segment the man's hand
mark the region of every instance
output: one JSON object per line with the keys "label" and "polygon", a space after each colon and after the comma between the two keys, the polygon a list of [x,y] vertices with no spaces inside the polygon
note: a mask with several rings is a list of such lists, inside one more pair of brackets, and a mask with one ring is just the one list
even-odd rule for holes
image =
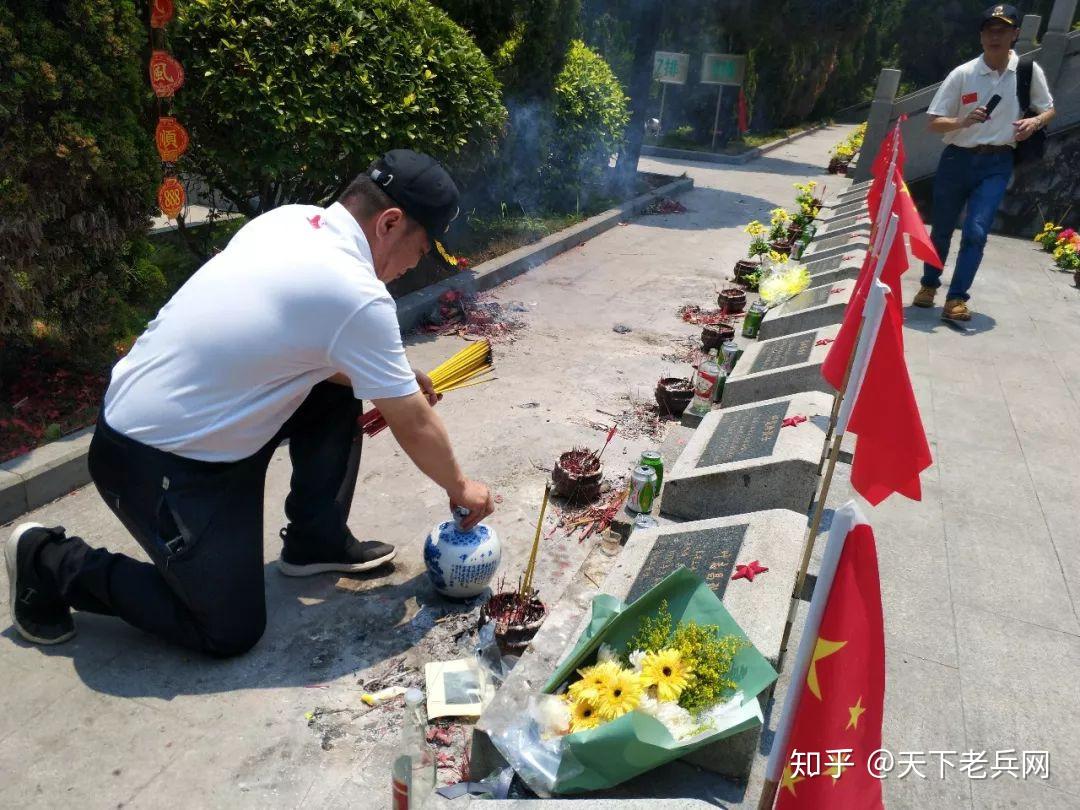
{"label": "man's hand", "polygon": [[471,512],[462,524],[464,530],[469,530],[494,511],[494,501],[489,489],[486,485],[480,482],[465,479],[461,485],[453,491],[449,491],[451,509],[458,506],[464,507]]}
{"label": "man's hand", "polygon": [[1032,136],[1040,127],[1040,120],[1037,118],[1026,118],[1013,122],[1016,142],[1021,142],[1026,140]]}
{"label": "man's hand", "polygon": [[437,404],[441,397],[435,390],[434,386],[430,377],[425,373],[421,371],[414,371],[416,379],[421,389],[429,404],[433,407]]}
{"label": "man's hand", "polygon": [[967,128],[976,124],[982,123],[988,120],[990,116],[985,106],[980,106],[969,113],[962,121],[962,128]]}

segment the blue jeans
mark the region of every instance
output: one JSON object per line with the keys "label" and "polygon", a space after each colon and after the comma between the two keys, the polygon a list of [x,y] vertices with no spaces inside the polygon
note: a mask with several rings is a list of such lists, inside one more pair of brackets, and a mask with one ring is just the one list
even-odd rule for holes
{"label": "blue jeans", "polygon": [[[1006,191],[1013,169],[1012,153],[979,153],[949,145],[940,159],[934,185],[932,227],[931,238],[943,262],[947,259],[954,231],[966,204],[967,212],[962,228],[961,243],[947,298],[969,300],[968,292],[974,281],[997,210]],[[921,284],[935,289],[940,286],[942,271],[926,263]]]}

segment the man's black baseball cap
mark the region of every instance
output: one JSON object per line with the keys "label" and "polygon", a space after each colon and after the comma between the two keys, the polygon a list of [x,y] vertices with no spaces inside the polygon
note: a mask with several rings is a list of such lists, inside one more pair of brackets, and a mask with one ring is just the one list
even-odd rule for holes
{"label": "man's black baseball cap", "polygon": [[441,239],[459,213],[459,191],[449,173],[440,163],[430,156],[407,149],[397,149],[389,152],[372,163],[367,173],[384,192],[410,217],[416,221],[425,229],[432,240]]}
{"label": "man's black baseball cap", "polygon": [[1021,24],[1021,16],[1018,10],[1015,6],[1006,4],[999,4],[989,8],[983,13],[982,18],[981,27],[985,27],[989,22],[996,20],[1002,21],[1014,28],[1019,28]]}

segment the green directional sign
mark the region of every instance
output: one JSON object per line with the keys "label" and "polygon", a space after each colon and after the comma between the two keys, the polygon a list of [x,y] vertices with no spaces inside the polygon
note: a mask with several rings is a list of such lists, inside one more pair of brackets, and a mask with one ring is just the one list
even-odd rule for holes
{"label": "green directional sign", "polygon": [[683,84],[687,82],[689,63],[689,54],[657,51],[654,57],[654,78],[661,83]]}
{"label": "green directional sign", "polygon": [[746,55],[710,53],[703,56],[701,81],[702,84],[741,86],[744,81],[746,66]]}

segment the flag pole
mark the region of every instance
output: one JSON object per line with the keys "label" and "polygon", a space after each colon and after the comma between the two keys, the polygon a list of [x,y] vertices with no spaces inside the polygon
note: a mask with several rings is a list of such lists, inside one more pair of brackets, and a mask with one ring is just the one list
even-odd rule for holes
{"label": "flag pole", "polygon": [[[887,212],[891,210],[897,191],[896,183],[891,179],[896,157],[896,147],[894,146],[893,162],[889,166],[889,177],[882,194],[877,214],[874,220],[876,230],[871,246],[871,255],[877,262],[875,269],[874,280],[879,279],[883,268],[880,258],[883,254],[888,257],[888,250],[882,250],[887,228],[880,226]],[[847,371],[839,390],[834,393],[832,408],[818,466],[818,474],[821,475],[829,450],[841,404],[847,385]],[[850,370],[851,357],[847,368]]]}
{"label": "flag pole", "polygon": [[807,619],[795,658],[791,681],[786,694],[783,709],[778,718],[768,761],[763,788],[758,804],[758,810],[772,810],[788,755],[787,748],[802,694],[801,689],[819,633],[821,622],[838,565],[848,534],[856,525],[867,522],[854,501],[849,501],[837,511],[831,527],[819,574],[818,583],[807,614]]}
{"label": "flag pole", "polygon": [[867,294],[867,299],[854,350],[849,358],[842,387],[844,392],[839,409],[827,465],[804,546],[803,555],[794,588],[780,648],[781,659],[786,650],[799,601],[804,587],[807,572],[817,538],[850,413],[865,374],[871,351],[877,335],[883,313],[884,295],[873,293],[880,288],[890,289],[878,281],[885,261],[897,236],[899,217],[895,213],[890,216],[882,251],[878,257],[874,280]]}

